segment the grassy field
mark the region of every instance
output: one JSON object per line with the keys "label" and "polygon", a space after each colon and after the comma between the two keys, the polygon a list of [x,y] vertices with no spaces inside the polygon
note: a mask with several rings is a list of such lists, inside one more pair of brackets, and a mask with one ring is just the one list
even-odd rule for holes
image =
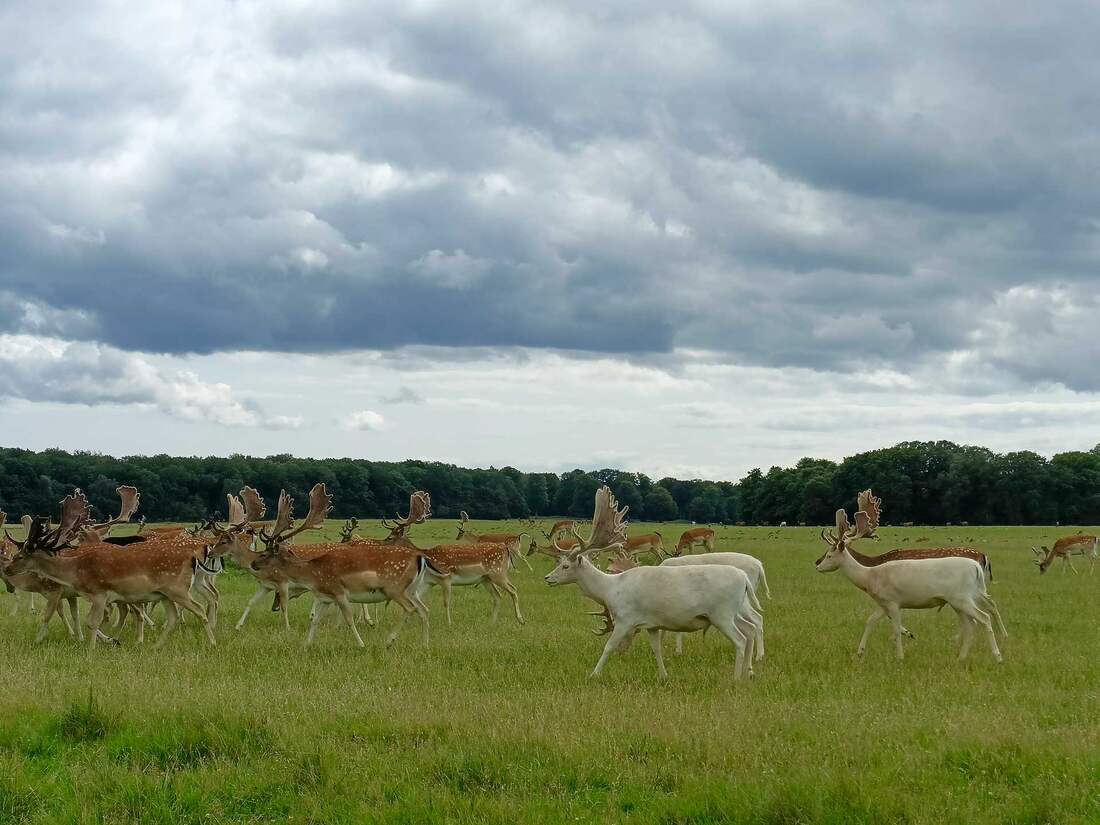
{"label": "grassy field", "polygon": [[[69,641],[60,623],[38,647],[30,616],[9,617],[12,599],[0,596],[0,822],[313,822],[640,823],[959,822],[1067,823],[1100,821],[1100,642],[1096,626],[1100,581],[1078,560],[1082,575],[1036,572],[1028,546],[1074,531],[1063,528],[884,528],[876,552],[927,536],[927,545],[970,543],[991,555],[995,579],[992,589],[1009,628],[1004,665],[995,665],[980,635],[968,662],[957,664],[954,613],[907,612],[906,624],[915,634],[903,663],[894,659],[886,622],[879,625],[862,662],[852,656],[872,602],[839,574],[817,574],[811,565],[823,546],[811,528],[721,528],[719,548],[751,552],[765,562],[774,599],[765,603],[767,654],[752,682],[732,683],[732,647],[715,633],[688,637],[683,657],[666,656],[671,678],[661,684],[644,638],[611,660],[602,681],[586,680],[604,642],[592,635],[591,605],[575,587],[550,589],[541,580],[550,560],[514,572],[528,624],[519,627],[503,605],[498,625],[487,624],[489,598],[480,590],[456,590],[455,625],[447,628],[437,592],[432,594],[432,642],[425,651],[412,624],[390,652],[381,643],[398,611],[376,612],[380,627],[366,632],[367,649],[354,649],[347,628],[330,617],[312,650],[302,651],[309,600],[294,601],[290,637],[277,614],[257,610],[243,632],[232,627],[253,587],[247,575],[232,570],[222,577],[223,607],[217,649],[208,648],[191,621],[159,652],[131,644],[89,652]],[[437,520],[413,534],[423,544],[453,536],[453,524]]]}

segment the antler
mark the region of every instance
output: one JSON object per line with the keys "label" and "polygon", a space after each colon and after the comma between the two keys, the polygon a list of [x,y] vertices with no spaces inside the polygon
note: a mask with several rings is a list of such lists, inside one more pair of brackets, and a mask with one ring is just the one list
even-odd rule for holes
{"label": "antler", "polygon": [[881,499],[874,497],[871,490],[868,489],[858,494],[857,499],[859,510],[855,515],[855,527],[851,539],[874,537],[878,527],[881,511]]}
{"label": "antler", "polygon": [[231,494],[227,494],[228,510],[228,523],[231,528],[244,526],[248,521],[245,507],[240,498]]}
{"label": "antler", "polygon": [[108,530],[116,524],[128,522],[137,510],[140,502],[140,494],[135,486],[123,485],[115,489],[120,498],[120,508],[119,515],[105,522],[94,524],[94,528],[97,532],[103,530]]}
{"label": "antler", "polygon": [[358,519],[353,517],[346,521],[341,531],[341,539],[342,543],[349,543],[353,536],[354,531],[358,525]]}
{"label": "antler", "polygon": [[568,551],[558,544],[556,537],[552,539],[553,545],[560,553],[568,552],[574,556],[584,553],[622,546],[627,541],[625,517],[630,507],[618,508],[617,501],[608,486],[604,485],[596,492],[592,534],[587,541],[580,536],[576,522],[570,530],[579,543],[577,547]]}
{"label": "antler", "polygon": [[243,502],[247,521],[254,522],[262,520],[266,512],[266,505],[262,497],[257,490],[246,485],[238,494]]}
{"label": "antler", "polygon": [[399,513],[394,521],[382,520],[382,525],[391,531],[387,539],[394,539],[403,537],[410,527],[414,524],[422,523],[432,516],[431,509],[430,495],[424,491],[416,491],[410,495],[409,512],[406,517],[401,517]]}
{"label": "antler", "polygon": [[[306,516],[297,527],[279,536],[280,541],[285,541],[308,529],[319,529],[322,525],[332,507],[332,496],[328,494],[325,483],[319,483],[314,485],[309,494],[310,508]],[[286,510],[288,517],[294,501],[287,496],[289,504]],[[282,516],[281,499],[280,504],[280,517]]]}

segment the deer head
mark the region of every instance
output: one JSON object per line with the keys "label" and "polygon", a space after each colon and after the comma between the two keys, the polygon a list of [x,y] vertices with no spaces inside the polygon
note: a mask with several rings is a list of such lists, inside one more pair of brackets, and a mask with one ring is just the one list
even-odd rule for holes
{"label": "deer head", "polygon": [[347,520],[341,530],[341,543],[349,543],[352,541],[354,532],[358,525],[358,519],[353,517]]}
{"label": "deer head", "polygon": [[559,554],[557,567],[544,578],[550,585],[564,584],[576,581],[580,570],[587,561],[586,557],[607,549],[620,548],[627,542],[625,518],[629,507],[618,509],[617,500],[606,485],[598,490],[595,496],[595,506],[591,533],[587,540],[582,537],[575,523],[570,530],[578,543],[567,550],[554,538],[553,546]]}
{"label": "deer head", "polygon": [[261,528],[258,533],[267,553],[275,554],[295,536],[308,529],[320,529],[331,507],[331,498],[323,483],[317,483],[311,490],[309,495],[310,507],[306,517],[294,528],[293,523],[293,499],[284,489],[280,493],[276,519],[270,529]]}
{"label": "deer head", "polygon": [[55,554],[66,547],[79,536],[81,530],[89,523],[89,506],[86,496],[78,488],[72,494],[61,501],[59,522],[56,528],[51,529],[48,516],[24,517],[23,521],[26,531],[23,541],[14,540],[5,530],[5,536],[14,549],[8,571],[13,575],[29,571],[33,565],[31,558],[35,553]]}
{"label": "deer head", "polygon": [[408,516],[401,517],[399,513],[394,520],[382,520],[382,526],[391,531],[386,538],[386,542],[394,543],[404,539],[412,525],[422,523],[432,516],[431,509],[430,495],[424,491],[416,491],[410,495],[409,510]]}
{"label": "deer head", "polygon": [[872,491],[868,489],[858,494],[857,499],[859,509],[855,515],[855,524],[850,527],[846,511],[842,509],[836,510],[836,533],[822,529],[821,538],[830,548],[814,563],[818,572],[831,572],[840,566],[842,555],[847,552],[852,543],[863,538],[875,537],[881,514],[881,500],[873,496]]}

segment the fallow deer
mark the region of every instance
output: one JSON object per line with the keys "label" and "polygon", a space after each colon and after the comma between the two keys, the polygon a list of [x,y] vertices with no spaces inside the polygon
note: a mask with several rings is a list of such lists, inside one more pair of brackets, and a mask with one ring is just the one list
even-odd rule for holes
{"label": "fallow deer", "polygon": [[48,532],[41,519],[34,519],[30,532],[9,568],[14,573],[34,572],[70,587],[92,603],[86,622],[90,628],[89,645],[94,646],[110,602],[137,604],[164,602],[169,617],[156,647],[162,646],[171,635],[178,621],[180,607],[199,617],[210,645],[216,644],[206,613],[190,593],[195,568],[224,540],[217,537],[213,543],[198,536],[176,534],[124,548],[104,543],[87,543],[71,554],[59,552],[64,545],[65,528],[73,521],[72,513],[77,512],[81,521],[87,518],[87,499],[78,490],[62,502],[62,519],[57,531]]}
{"label": "fallow deer", "polygon": [[692,547],[699,546],[703,547],[709,552],[714,552],[716,535],[714,530],[710,528],[691,528],[683,532],[676,546],[674,555],[679,556],[686,552],[691,552]]}
{"label": "fallow deer", "polygon": [[[451,544],[439,545],[422,551],[429,560],[433,568],[449,575],[437,580],[442,591],[448,625],[452,624],[451,597],[451,586],[469,586],[483,584],[492,602],[491,621],[495,622],[498,616],[502,590],[508,593],[512,600],[517,620],[521,625],[525,622],[520,609],[518,591],[507,574],[512,566],[513,555],[508,546],[501,543],[481,542],[474,544]],[[426,577],[426,583],[436,583],[437,577]]]}
{"label": "fallow deer", "polygon": [[[747,648],[749,674],[755,630],[742,608],[747,602],[748,578],[736,568],[718,566],[654,567],[637,567],[618,575],[602,572],[591,562],[589,555],[602,549],[622,547],[626,543],[625,518],[627,508],[619,509],[610,488],[603,486],[596,494],[592,533],[578,548],[561,554],[558,564],[544,579],[552,586],[576,582],[587,596],[607,608],[614,627],[591,677],[599,676],[612,651],[628,644],[638,630],[646,629],[661,678],[667,678],[662,656],[660,633],[666,630],[690,632],[714,626],[733,643],[736,650],[734,679],[744,674]],[[574,527],[574,536],[581,538]]]}
{"label": "fallow deer", "polygon": [[644,553],[652,553],[658,561],[667,557],[662,541],[662,535],[658,532],[651,533],[628,538],[623,550],[634,559]]}
{"label": "fallow deer", "polygon": [[814,564],[819,572],[842,571],[849,580],[873,599],[877,607],[867,620],[856,654],[862,656],[872,628],[882,618],[888,615],[892,622],[897,658],[904,658],[902,636],[913,636],[901,624],[901,610],[938,608],[947,604],[960,616],[962,643],[958,659],[966,658],[972,644],[975,623],[985,628],[993,656],[999,663],[1002,659],[993,626],[995,619],[1003,635],[1007,635],[996,605],[986,591],[986,576],[981,563],[971,556],[960,555],[959,548],[916,551],[894,551],[889,560],[878,562],[853,550],[852,544],[858,540],[875,536],[879,523],[882,502],[866,490],[858,495],[859,510],[855,515],[855,524],[850,526],[846,512],[840,508],[836,513],[836,533],[821,530],[821,537],[829,549]]}
{"label": "fallow deer", "polygon": [[352,604],[395,601],[404,611],[404,615],[385,643],[391,646],[410,615],[419,614],[424,630],[424,644],[428,645],[428,613],[417,592],[426,571],[432,566],[423,552],[398,544],[385,545],[362,542],[314,545],[315,550],[325,549],[307,560],[298,556],[295,548],[285,540],[312,523],[317,523],[329,509],[331,499],[321,483],[312,489],[310,513],[299,529],[291,529],[293,500],[283,491],[280,496],[279,516],[272,531],[263,533],[264,551],[251,563],[254,570],[261,573],[275,571],[288,581],[313,592],[316,601],[305,643],[312,643],[318,625],[329,606],[337,605],[351,630],[357,645],[363,647],[364,643],[357,629]]}
{"label": "fallow deer", "polygon": [[[46,637],[49,623],[55,613],[61,618],[70,636],[83,642],[83,636],[76,601],[76,593],[56,582],[33,573],[14,575],[7,571],[10,563],[19,549],[19,544],[6,533],[0,543],[0,579],[8,590],[17,596],[25,592],[30,598],[35,594],[42,595],[47,603],[35,641],[40,642]],[[68,604],[72,621],[65,615],[61,607],[62,600]],[[0,510],[0,529],[6,521],[6,514]]]}
{"label": "fallow deer", "polygon": [[506,546],[513,559],[522,559],[529,569],[533,569],[524,557],[521,551],[523,538],[528,538],[529,542],[533,542],[533,533],[525,531],[517,534],[513,533],[497,533],[475,534],[465,529],[469,518],[465,511],[460,511],[460,520],[456,540],[465,541],[477,544],[500,544]]}
{"label": "fallow deer", "polygon": [[1072,565],[1071,555],[1078,555],[1089,558],[1090,564],[1090,574],[1094,572],[1096,562],[1098,558],[1098,536],[1080,534],[1075,536],[1065,537],[1057,540],[1049,550],[1045,545],[1040,548],[1032,547],[1032,551],[1037,557],[1034,562],[1039,568],[1041,574],[1046,572],[1056,559],[1061,558],[1063,574],[1068,566],[1076,575],[1078,570]]}

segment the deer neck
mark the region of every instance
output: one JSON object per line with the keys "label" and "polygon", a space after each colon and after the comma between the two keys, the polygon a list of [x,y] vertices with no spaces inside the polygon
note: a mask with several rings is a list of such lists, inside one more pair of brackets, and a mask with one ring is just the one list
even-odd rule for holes
{"label": "deer neck", "polygon": [[860,589],[866,592],[870,592],[872,580],[875,575],[875,570],[860,563],[846,548],[840,555],[840,568],[848,579]]}
{"label": "deer neck", "polygon": [[578,586],[586,596],[602,604],[607,605],[609,596],[617,577],[599,570],[588,558],[582,557],[579,564],[577,579]]}
{"label": "deer neck", "polygon": [[76,557],[57,555],[49,555],[42,553],[37,553],[31,556],[33,570],[41,576],[64,585],[71,587],[77,578],[76,568],[78,561]]}

